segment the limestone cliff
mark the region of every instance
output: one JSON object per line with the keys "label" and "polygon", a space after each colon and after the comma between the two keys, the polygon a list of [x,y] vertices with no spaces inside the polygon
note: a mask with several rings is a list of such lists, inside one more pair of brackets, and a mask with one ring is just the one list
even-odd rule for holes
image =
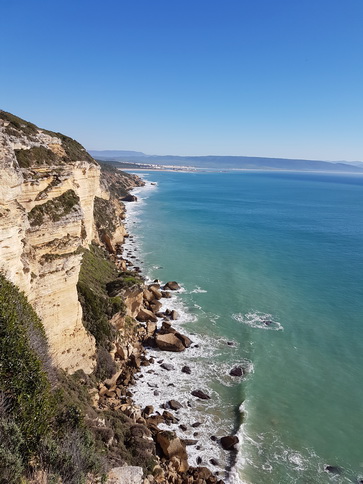
{"label": "limestone cliff", "polygon": [[[61,134],[45,130],[1,110],[0,112],[0,270],[25,293],[43,322],[49,342],[52,358],[55,364],[71,373],[81,369],[86,373],[92,372],[95,366],[95,340],[82,323],[82,309],[78,299],[76,287],[78,280],[83,251],[98,234],[95,226],[94,215],[95,199],[101,206],[110,196],[108,185],[100,180],[100,167],[78,142]],[[125,233],[118,215],[114,215],[115,223],[107,236],[111,242],[121,242]],[[121,203],[118,208],[121,217],[123,208]]]}

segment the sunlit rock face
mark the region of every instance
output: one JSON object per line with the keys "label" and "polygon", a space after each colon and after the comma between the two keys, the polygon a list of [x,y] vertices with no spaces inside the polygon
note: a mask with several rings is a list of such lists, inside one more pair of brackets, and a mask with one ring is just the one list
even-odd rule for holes
{"label": "sunlit rock face", "polygon": [[0,111],[0,270],[26,294],[42,320],[47,334],[54,364],[72,373],[80,369],[90,374],[95,366],[95,341],[82,325],[82,310],[78,300],[76,287],[82,258],[82,248],[87,248],[94,236],[94,224],[93,213],[95,196],[104,197],[106,192],[100,189],[100,168],[83,148],[76,142],[62,135],[42,130],[31,124]]}

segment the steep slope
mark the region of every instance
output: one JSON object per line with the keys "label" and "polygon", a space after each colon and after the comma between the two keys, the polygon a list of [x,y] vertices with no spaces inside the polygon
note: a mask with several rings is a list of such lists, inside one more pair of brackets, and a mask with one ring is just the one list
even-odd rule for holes
{"label": "steep slope", "polygon": [[[95,341],[93,336],[87,332],[82,323],[82,309],[78,300],[77,289],[82,253],[95,237],[94,214],[95,196],[102,204],[110,195],[105,183],[100,184],[100,167],[78,142],[61,134],[42,129],[4,111],[0,112],[0,270],[27,295],[30,302],[43,322],[49,343],[53,362],[59,367],[71,373],[81,369],[86,373],[91,373],[95,366]],[[124,230],[120,225],[115,242],[123,242]],[[123,209],[120,203],[119,212]]]}

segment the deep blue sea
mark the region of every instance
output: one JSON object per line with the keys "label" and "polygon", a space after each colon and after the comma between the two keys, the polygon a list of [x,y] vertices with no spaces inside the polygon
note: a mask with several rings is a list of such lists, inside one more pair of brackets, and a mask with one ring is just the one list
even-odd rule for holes
{"label": "deep blue sea", "polygon": [[[147,172],[139,174],[155,184],[137,190],[140,201],[129,205],[128,227],[137,244],[136,253],[144,272],[150,279],[177,280],[184,288],[168,304],[174,304],[181,316],[178,322],[194,341],[194,346],[181,354],[171,354],[169,358],[175,365],[175,370],[147,372],[136,386],[135,399],[141,403],[154,399],[155,408],[173,396],[186,405],[179,413],[181,423],[199,421],[203,424],[196,429],[191,427],[181,436],[200,440],[198,447],[189,448],[192,464],[198,455],[211,469],[210,459],[215,456],[220,462],[220,467],[231,465],[230,482],[264,483],[352,483],[363,477],[363,176],[276,172],[190,173]],[[221,436],[231,431],[240,437],[237,460],[230,462],[228,453],[220,450],[219,444],[209,439],[211,435]],[[198,402],[189,395],[194,387],[202,388],[212,396],[211,402]],[[245,371],[244,377],[231,377],[228,372],[236,365],[241,365]],[[192,375],[186,375],[179,370],[184,363],[192,367]],[[325,472],[325,465],[337,466],[336,473]],[[155,376],[159,390],[151,382]]]}

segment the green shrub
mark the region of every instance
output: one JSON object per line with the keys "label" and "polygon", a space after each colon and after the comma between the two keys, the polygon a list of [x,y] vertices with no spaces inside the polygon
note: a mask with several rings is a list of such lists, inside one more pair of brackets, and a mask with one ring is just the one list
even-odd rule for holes
{"label": "green shrub", "polygon": [[[65,163],[77,161],[87,161],[96,165],[96,162],[80,143],[73,139],[62,134],[39,128],[35,125],[16,116],[10,113],[0,110],[0,118],[10,123],[5,128],[6,134],[14,136],[25,135],[28,139],[36,141],[36,136],[41,132],[61,140],[63,148],[66,154],[62,156],[55,153],[43,147],[35,147],[28,150],[15,150],[19,165],[23,168],[27,168],[44,164],[47,165],[55,163]],[[47,153],[47,156],[43,156]]]}
{"label": "green shrub", "polygon": [[130,288],[136,285],[142,285],[144,280],[139,276],[137,272],[129,271],[124,271],[119,274],[117,279],[115,279],[106,284],[106,288],[109,295],[112,297],[116,296],[120,290]]}
{"label": "green shrub", "polygon": [[20,448],[24,444],[21,431],[14,421],[10,421],[5,418],[0,418],[0,484],[14,484],[19,482],[24,469],[23,459],[21,455]]}
{"label": "green shrub", "polygon": [[87,476],[90,472],[99,473],[102,467],[101,461],[96,452],[95,441],[91,432],[85,429],[72,428],[68,427],[65,431],[57,440],[53,439],[45,439],[42,444],[40,450],[40,456],[42,463],[42,467],[47,470],[50,474],[61,477],[63,482],[69,484],[85,484]]}
{"label": "green shrub", "polygon": [[113,330],[112,326],[109,322],[107,315],[109,309],[110,301],[105,297],[100,296],[94,293],[88,286],[81,282],[79,282],[77,286],[79,300],[83,309],[83,321],[86,328],[95,338],[98,346],[103,345],[107,345],[107,343],[113,339]]}
{"label": "green shrub", "polygon": [[97,364],[95,374],[98,379],[102,381],[106,379],[110,378],[114,375],[116,371],[116,367],[115,363],[110,354],[103,346],[98,348],[97,355]]}
{"label": "green shrub", "polygon": [[20,168],[29,168],[34,166],[49,165],[57,164],[58,158],[55,153],[51,150],[42,146],[37,147],[33,147],[29,149],[19,149],[15,150],[15,154]]}
{"label": "green shrub", "polygon": [[0,274],[0,389],[6,396],[10,410],[10,416],[19,428],[23,436],[22,452],[30,456],[34,452],[41,437],[47,433],[54,408],[50,383],[42,361],[43,357],[42,352],[47,354],[47,344],[40,321],[24,296]]}
{"label": "green shrub", "polygon": [[74,191],[70,189],[58,197],[56,197],[40,205],[35,206],[28,214],[29,221],[31,226],[38,226],[48,219],[54,222],[56,222],[79,208],[79,197]]}
{"label": "green shrub", "polygon": [[118,272],[113,262],[107,259],[105,252],[100,247],[92,243],[88,250],[85,251],[82,261],[81,269],[79,277],[79,282],[87,286],[93,293],[103,297],[108,296],[105,289],[106,283],[117,277]]}
{"label": "green shrub", "polygon": [[114,338],[115,331],[109,321],[112,316],[117,313],[126,314],[126,308],[123,300],[119,297],[109,297],[106,291],[106,283],[116,277],[117,273],[116,267],[111,261],[107,260],[102,249],[92,243],[89,250],[86,250],[83,257],[79,279],[77,286],[79,300],[83,309],[83,318],[86,329],[95,337],[97,345],[107,347]]}
{"label": "green shrub", "polygon": [[5,132],[10,135],[14,134],[14,130],[17,134],[19,130],[20,131],[28,136],[36,135],[38,133],[38,129],[35,125],[7,112],[0,110],[0,118],[10,123],[8,125],[5,129]]}

